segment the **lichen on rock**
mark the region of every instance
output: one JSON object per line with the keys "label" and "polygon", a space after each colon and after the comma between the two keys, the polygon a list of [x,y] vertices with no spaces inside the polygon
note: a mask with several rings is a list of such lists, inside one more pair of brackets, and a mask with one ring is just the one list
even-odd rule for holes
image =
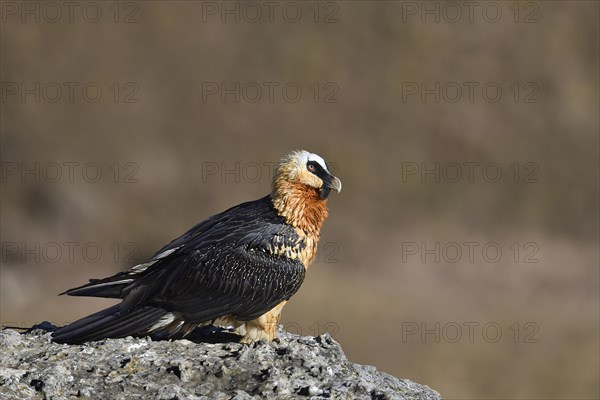
{"label": "lichen on rock", "polygon": [[194,342],[188,340],[154,341],[149,338],[108,339],[81,345],[62,345],[51,342],[51,333],[39,330],[23,334],[7,329],[0,332],[0,399],[155,399],[159,400],[210,399],[286,399],[295,398],[328,399],[406,399],[441,400],[440,395],[428,387],[378,371],[375,367],[355,364],[348,361],[339,344],[327,334],[315,337],[298,336],[281,331],[279,344],[258,342],[250,346],[233,342],[216,343]]}

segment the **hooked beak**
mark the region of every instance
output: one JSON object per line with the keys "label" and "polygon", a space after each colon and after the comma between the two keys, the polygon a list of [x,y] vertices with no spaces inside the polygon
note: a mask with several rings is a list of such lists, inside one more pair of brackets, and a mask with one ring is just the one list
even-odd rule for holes
{"label": "hooked beak", "polygon": [[340,193],[342,186],[341,181],[336,177],[332,175],[328,174],[322,178],[323,182],[323,187],[321,188],[320,195],[321,199],[325,199],[329,196],[330,189],[333,189]]}
{"label": "hooked beak", "polygon": [[331,188],[335,190],[339,193],[341,192],[342,184],[340,180],[336,177],[332,175],[330,175],[330,178],[328,182],[325,182],[326,185]]}

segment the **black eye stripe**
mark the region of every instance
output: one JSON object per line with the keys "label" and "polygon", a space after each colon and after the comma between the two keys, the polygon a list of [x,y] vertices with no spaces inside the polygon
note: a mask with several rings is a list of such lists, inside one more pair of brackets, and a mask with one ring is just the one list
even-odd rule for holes
{"label": "black eye stripe", "polygon": [[319,177],[322,178],[327,175],[327,173],[325,169],[321,166],[321,164],[315,161],[308,161],[306,165],[308,170]]}
{"label": "black eye stripe", "polygon": [[311,167],[315,169],[316,170],[322,169],[322,167],[318,162],[314,161],[308,161],[307,163],[307,167]]}

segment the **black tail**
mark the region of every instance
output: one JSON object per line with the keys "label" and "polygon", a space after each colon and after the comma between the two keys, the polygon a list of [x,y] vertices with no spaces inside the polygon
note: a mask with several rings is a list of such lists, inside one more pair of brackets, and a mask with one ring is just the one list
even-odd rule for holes
{"label": "black tail", "polygon": [[103,280],[97,279],[90,279],[90,282],[84,285],[70,289],[58,295],[83,296],[98,297],[111,298],[121,298],[123,289],[134,280],[132,279],[121,279],[115,280],[115,277],[111,277]]}
{"label": "black tail", "polygon": [[169,312],[162,309],[148,306],[132,310],[122,315],[120,309],[120,305],[118,304],[78,320],[53,332],[52,336],[55,343],[77,344],[109,338],[119,338],[129,336],[134,336],[147,334],[152,326],[160,322],[161,318],[165,316]]}

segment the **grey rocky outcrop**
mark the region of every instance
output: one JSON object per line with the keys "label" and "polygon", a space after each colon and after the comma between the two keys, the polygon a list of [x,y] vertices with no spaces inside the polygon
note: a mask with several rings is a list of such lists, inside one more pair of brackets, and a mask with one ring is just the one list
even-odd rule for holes
{"label": "grey rocky outcrop", "polygon": [[349,362],[338,343],[327,334],[316,337],[304,337],[281,332],[279,343],[259,343],[249,346],[233,342],[210,343],[186,340],[166,341],[154,341],[148,338],[107,339],[82,345],[62,345],[51,342],[50,333],[39,330],[24,334],[8,329],[0,332],[0,399],[162,399],[166,400],[201,399],[287,399],[291,398],[334,399],[408,399],[439,400],[441,395],[426,386],[391,376],[372,367]]}

